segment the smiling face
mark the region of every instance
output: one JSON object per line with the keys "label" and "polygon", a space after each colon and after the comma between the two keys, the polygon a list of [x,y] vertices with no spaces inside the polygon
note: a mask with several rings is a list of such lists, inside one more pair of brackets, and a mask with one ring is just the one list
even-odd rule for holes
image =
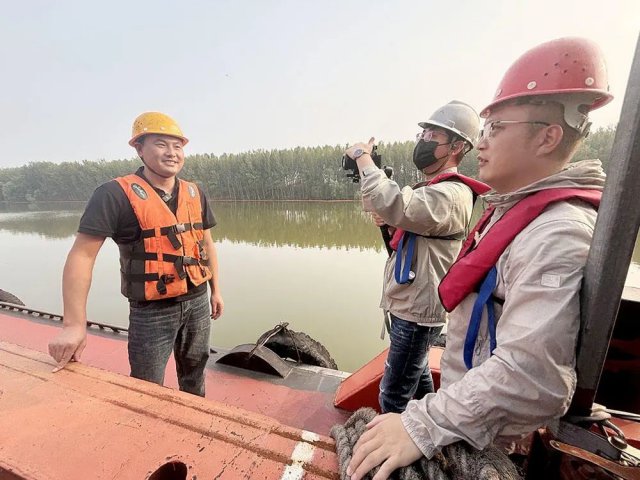
{"label": "smiling face", "polygon": [[180,171],[184,164],[184,160],[183,141],[179,138],[167,135],[151,134],[143,136],[140,143],[136,143],[135,146],[138,154],[143,161],[146,170],[163,179],[168,179],[176,176]]}

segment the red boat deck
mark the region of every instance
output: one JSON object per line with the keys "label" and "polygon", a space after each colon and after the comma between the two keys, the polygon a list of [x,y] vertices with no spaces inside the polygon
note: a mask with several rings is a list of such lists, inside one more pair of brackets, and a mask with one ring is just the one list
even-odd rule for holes
{"label": "red boat deck", "polygon": [[[207,367],[207,399],[176,391],[175,365],[172,358],[168,366],[165,383],[169,388],[129,378],[126,335],[89,329],[89,340],[81,361],[55,374],[51,373],[54,363],[47,353],[48,342],[58,331],[60,325],[5,306],[0,316],[0,428],[0,479],[7,479],[144,478],[152,480],[211,478],[274,478],[295,479],[338,478],[333,441],[327,437],[330,427],[347,419],[350,412],[333,407],[335,390],[347,374],[324,369],[294,368],[285,379],[214,363],[220,354],[214,355]],[[616,419],[632,445],[640,448],[640,423]],[[620,397],[619,392],[636,383],[617,379],[600,392]],[[616,374],[630,369],[609,357],[601,386],[607,384],[613,364]],[[377,385],[366,383],[355,388],[361,406],[363,393],[377,399]],[[636,411],[637,395],[625,403],[606,401],[608,406]],[[638,336],[621,330],[622,338],[635,342]],[[637,318],[635,310],[624,315],[627,320]],[[622,304],[621,311],[639,306]],[[619,322],[616,329],[625,328],[625,322]],[[432,358],[434,369],[439,358]]]}
{"label": "red boat deck", "polygon": [[[214,363],[219,354],[212,356],[208,365],[206,380],[206,399],[242,408],[252,412],[268,416],[291,427],[315,432],[322,435],[328,435],[330,428],[337,423],[344,423],[351,412],[335,408],[333,402],[335,391],[346,374],[322,368],[296,368],[284,379],[270,375]],[[50,320],[39,320],[35,317],[16,311],[0,312],[0,340],[44,353],[48,353],[48,343],[61,328]],[[125,375],[129,375],[126,335],[101,332],[95,329],[89,329],[88,342],[81,359],[83,364]],[[177,382],[174,362],[172,357],[166,369],[165,385],[177,389]],[[48,361],[51,369],[56,363],[46,354],[41,361]]]}
{"label": "red boat deck", "polygon": [[[86,479],[220,479],[256,478],[282,479],[338,479],[333,440],[313,433],[285,426],[271,418],[149,383],[77,363],[55,374],[51,373],[52,363],[48,355],[0,341],[0,412],[0,479],[55,480]],[[1,331],[6,334],[6,324]]]}

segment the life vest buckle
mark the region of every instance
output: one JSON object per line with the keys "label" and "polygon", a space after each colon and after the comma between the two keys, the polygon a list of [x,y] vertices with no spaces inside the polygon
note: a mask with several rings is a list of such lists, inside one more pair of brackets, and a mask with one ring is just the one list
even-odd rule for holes
{"label": "life vest buckle", "polygon": [[176,233],[174,229],[174,225],[167,235],[167,237],[169,240],[174,249],[178,250],[182,245],[182,244],[178,238]]}
{"label": "life vest buckle", "polygon": [[173,229],[175,233],[183,233],[187,231],[186,225],[183,223],[178,223],[173,226]]}
{"label": "life vest buckle", "polygon": [[175,280],[175,276],[172,274],[164,274],[160,276],[160,280],[166,285],[167,285],[174,282]]}
{"label": "life vest buckle", "polygon": [[179,257],[178,257],[175,263],[176,270],[178,273],[178,277],[182,280],[186,278],[187,277],[187,273],[185,269],[185,258],[187,257],[181,256]]}
{"label": "life vest buckle", "polygon": [[198,265],[199,263],[198,259],[193,257],[188,256],[184,256],[182,258],[183,260],[183,264],[188,265]]}

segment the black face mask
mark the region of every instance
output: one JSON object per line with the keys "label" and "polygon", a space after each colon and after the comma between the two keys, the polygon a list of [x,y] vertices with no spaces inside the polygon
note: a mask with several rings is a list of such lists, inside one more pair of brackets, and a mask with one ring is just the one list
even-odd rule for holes
{"label": "black face mask", "polygon": [[440,144],[436,141],[431,140],[426,142],[420,139],[414,148],[413,155],[413,162],[418,170],[422,171],[424,169],[447,157],[448,153],[444,156],[440,158],[436,157],[434,153],[438,146],[443,145],[449,145],[453,142],[449,142],[444,144]]}

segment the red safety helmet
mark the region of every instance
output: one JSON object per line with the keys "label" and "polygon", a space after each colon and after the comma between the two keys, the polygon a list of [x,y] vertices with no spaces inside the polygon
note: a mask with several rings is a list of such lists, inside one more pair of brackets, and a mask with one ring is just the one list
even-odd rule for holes
{"label": "red safety helmet", "polygon": [[491,103],[481,111],[480,116],[486,118],[492,108],[505,101],[522,97],[555,96],[548,99],[562,103],[565,107],[565,119],[570,126],[581,132],[586,129],[588,112],[609,103],[614,97],[609,91],[607,71],[604,57],[598,45],[584,38],[568,37],[549,41],[531,49],[518,58],[506,72]]}

